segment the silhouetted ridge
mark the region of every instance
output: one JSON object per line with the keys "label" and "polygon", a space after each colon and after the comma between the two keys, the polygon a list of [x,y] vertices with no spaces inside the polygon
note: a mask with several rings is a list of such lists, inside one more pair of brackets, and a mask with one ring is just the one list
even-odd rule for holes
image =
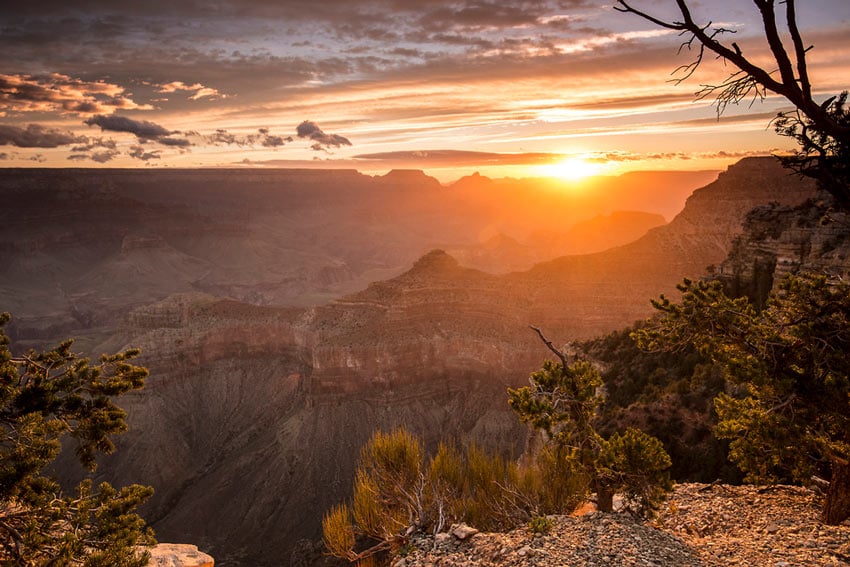
{"label": "silhouetted ridge", "polygon": [[393,169],[383,176],[379,178],[382,182],[398,186],[405,186],[412,185],[418,187],[433,187],[438,188],[442,187],[438,180],[425,174],[422,170],[408,169]]}
{"label": "silhouetted ridge", "polygon": [[410,273],[414,273],[440,271],[451,270],[456,269],[460,267],[458,261],[443,250],[439,249],[434,249],[417,260],[410,271]]}
{"label": "silhouetted ridge", "polygon": [[478,172],[476,172],[471,175],[463,177],[452,183],[450,187],[455,190],[491,188],[495,186],[495,182],[490,178],[482,175]]}

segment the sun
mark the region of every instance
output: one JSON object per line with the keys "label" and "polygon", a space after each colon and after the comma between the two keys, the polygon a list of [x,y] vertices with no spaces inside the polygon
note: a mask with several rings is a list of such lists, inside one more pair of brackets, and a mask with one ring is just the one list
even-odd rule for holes
{"label": "sun", "polygon": [[554,177],[565,180],[572,181],[580,181],[593,176],[598,175],[603,171],[602,165],[579,157],[570,157],[555,163],[539,166],[539,173],[548,177]]}

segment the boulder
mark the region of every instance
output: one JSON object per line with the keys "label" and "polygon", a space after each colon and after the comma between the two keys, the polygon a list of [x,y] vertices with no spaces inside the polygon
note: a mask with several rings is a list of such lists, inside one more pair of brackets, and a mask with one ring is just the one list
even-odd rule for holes
{"label": "boulder", "polygon": [[452,526],[450,533],[456,538],[462,541],[467,539],[475,534],[479,533],[479,530],[462,523],[457,525]]}

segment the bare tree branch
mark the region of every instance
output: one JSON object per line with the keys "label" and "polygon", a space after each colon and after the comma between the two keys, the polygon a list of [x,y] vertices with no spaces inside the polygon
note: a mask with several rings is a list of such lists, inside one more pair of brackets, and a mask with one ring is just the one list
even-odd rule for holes
{"label": "bare tree branch", "polygon": [[762,18],[765,35],[777,65],[781,80],[776,80],[772,75],[774,71],[768,71],[751,62],[734,41],[729,48],[719,40],[717,36],[735,31],[722,28],[713,28],[711,23],[702,26],[695,22],[689,10],[686,0],[676,0],[683,21],[666,21],[633,7],[627,0],[617,0],[614,9],[620,12],[634,14],[660,27],[692,35],[680,47],[680,51],[685,47],[691,48],[695,39],[701,45],[694,62],[681,66],[675,72],[683,71],[684,75],[679,82],[691,76],[704,59],[704,49],[708,49],[737,67],[743,74],[736,72],[720,85],[704,85],[697,97],[702,98],[713,94],[717,96],[718,111],[722,112],[729,103],[737,103],[751,95],[756,99],[763,98],[768,90],[786,98],[805,114],[817,129],[835,137],[850,137],[850,128],[838,122],[823,108],[813,100],[807,70],[806,55],[809,49],[805,48],[796,21],[794,0],[786,0],[786,16],[796,58],[797,74],[783,43],[775,15],[775,0],[753,0]]}
{"label": "bare tree branch", "polygon": [[806,53],[811,47],[807,48],[805,47],[796,22],[796,15],[795,0],[786,0],[786,17],[787,23],[794,47],[800,85],[804,97],[811,99],[812,95],[810,83],[807,70]]}
{"label": "bare tree branch", "polygon": [[569,363],[567,355],[555,347],[552,342],[547,339],[544,335],[541,329],[532,325],[529,325],[529,328],[536,332],[536,333],[544,344],[561,360],[564,369],[566,369]]}
{"label": "bare tree branch", "polygon": [[753,0],[761,13],[765,35],[774,58],[778,65],[783,87],[792,92],[796,91],[801,93],[798,86],[791,61],[785,49],[781,39],[777,25],[774,8],[774,0]]}

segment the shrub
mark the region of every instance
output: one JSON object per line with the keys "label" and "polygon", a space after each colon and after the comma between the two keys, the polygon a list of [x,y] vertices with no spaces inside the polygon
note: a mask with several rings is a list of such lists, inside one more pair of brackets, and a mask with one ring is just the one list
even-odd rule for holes
{"label": "shrub", "polygon": [[437,532],[454,523],[464,522],[485,530],[511,529],[544,514],[570,511],[579,500],[574,492],[583,492],[586,484],[548,448],[522,466],[470,443],[462,450],[442,442],[434,455],[425,462],[419,441],[403,429],[388,434],[378,431],[362,449],[353,487],[352,504],[333,507],[323,518],[324,543],[330,554],[353,561],[360,561],[392,548],[398,553],[409,543],[406,538],[414,530]]}
{"label": "shrub", "polygon": [[96,470],[96,456],[114,451],[112,437],[127,430],[126,413],[113,400],[119,396],[143,387],[148,370],[128,362],[140,353],[134,350],[103,356],[95,363],[72,352],[73,341],[69,340],[48,351],[38,352],[32,350],[20,356],[13,356],[3,326],[11,317],[4,312],[0,316],[0,529],[0,565],[68,565],[136,567],[147,564],[149,557],[137,547],[156,544],[152,532],[134,510],[153,493],[150,487],[134,485],[117,490],[105,482],[94,488],[90,480],[81,481],[73,495],[66,494],[57,481],[44,472],[59,455],[63,442],[74,449],[81,464],[91,471]]}
{"label": "shrub", "polygon": [[550,532],[553,526],[553,523],[551,519],[545,516],[536,516],[531,519],[528,525],[529,529],[536,534],[546,534]]}

